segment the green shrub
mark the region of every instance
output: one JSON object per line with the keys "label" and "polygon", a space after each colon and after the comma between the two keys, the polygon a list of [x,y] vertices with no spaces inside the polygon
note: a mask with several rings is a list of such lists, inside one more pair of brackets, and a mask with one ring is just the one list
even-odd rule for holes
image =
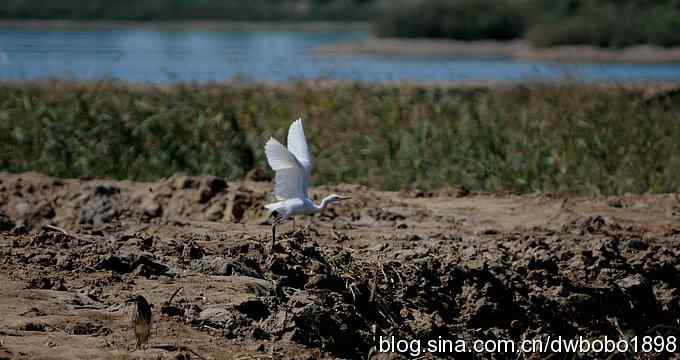
{"label": "green shrub", "polygon": [[386,14],[376,21],[376,31],[380,36],[401,37],[432,38],[447,38],[463,40],[490,39],[513,39],[523,35],[525,28],[525,20],[518,8],[512,5],[510,1],[498,0],[423,0],[407,1],[395,2],[385,10]]}
{"label": "green shrub", "polygon": [[390,3],[384,10],[384,16],[376,20],[375,28],[377,35],[391,37],[424,38],[447,38],[463,40],[494,39],[500,40],[517,38],[526,35],[533,45],[540,46],[575,45],[579,44],[618,48],[640,44],[654,44],[662,46],[680,46],[680,0],[494,0],[402,0]]}
{"label": "green shrub", "polygon": [[570,10],[563,13],[545,13],[542,20],[528,31],[527,37],[534,45],[541,46],[569,45],[580,44],[618,48],[640,44],[654,44],[664,46],[671,46],[680,45],[680,8],[669,1],[623,1],[619,2],[597,1],[580,3],[574,0],[574,5]]}

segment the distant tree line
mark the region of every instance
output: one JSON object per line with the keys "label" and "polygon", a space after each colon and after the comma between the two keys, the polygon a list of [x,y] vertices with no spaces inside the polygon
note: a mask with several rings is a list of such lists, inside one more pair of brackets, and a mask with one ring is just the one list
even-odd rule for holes
{"label": "distant tree line", "polygon": [[164,0],[59,0],[3,0],[0,9],[0,18],[9,19],[54,19],[77,20],[120,20],[141,21],[204,20],[258,21],[347,20],[367,20],[375,18],[375,7],[378,1],[366,0]]}
{"label": "distant tree line", "polygon": [[378,35],[396,37],[450,38],[463,40],[528,38],[535,46],[550,46],[568,44],[589,44],[604,47],[620,47],[645,43],[666,46],[680,45],[680,0],[247,0],[62,0],[56,1],[34,0],[4,0],[0,10],[0,18],[11,19],[123,20],[152,21],[197,20],[261,21],[372,21]]}
{"label": "distant tree line", "polygon": [[586,44],[604,47],[621,47],[638,44],[654,44],[662,46],[680,46],[680,0],[396,0],[393,6],[386,8],[384,14],[376,23],[376,30],[381,36],[447,38],[463,40],[528,38],[535,46],[548,46],[571,44]]}

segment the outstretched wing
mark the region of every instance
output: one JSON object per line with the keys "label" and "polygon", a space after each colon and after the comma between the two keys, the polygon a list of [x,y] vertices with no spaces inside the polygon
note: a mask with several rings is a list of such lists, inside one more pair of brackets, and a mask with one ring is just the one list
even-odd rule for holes
{"label": "outstretched wing", "polygon": [[307,173],[294,154],[293,154],[285,147],[274,138],[270,138],[265,146],[265,151],[269,164],[276,174],[275,179],[275,195],[278,200],[284,200],[294,198],[305,198],[307,195]]}
{"label": "outstretched wing", "polygon": [[308,146],[304,132],[301,118],[292,123],[289,129],[287,141],[287,145],[288,149],[297,159],[304,168],[308,175],[310,173],[313,165],[313,159]]}

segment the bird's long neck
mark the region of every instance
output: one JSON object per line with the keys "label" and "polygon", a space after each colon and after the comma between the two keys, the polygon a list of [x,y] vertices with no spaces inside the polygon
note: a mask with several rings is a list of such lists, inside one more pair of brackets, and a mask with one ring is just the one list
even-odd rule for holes
{"label": "bird's long neck", "polygon": [[317,211],[320,212],[324,211],[331,202],[330,200],[331,196],[329,196],[321,200],[321,202],[320,205],[316,206]]}

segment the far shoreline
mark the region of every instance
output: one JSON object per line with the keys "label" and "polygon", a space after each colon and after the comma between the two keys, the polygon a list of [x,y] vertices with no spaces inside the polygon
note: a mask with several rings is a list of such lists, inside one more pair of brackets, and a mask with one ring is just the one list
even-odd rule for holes
{"label": "far shoreline", "polygon": [[[447,39],[419,38],[381,38],[372,36],[367,39],[357,42],[333,44],[320,46],[311,51],[322,56],[338,56],[369,55],[402,57],[425,56],[439,56],[480,59],[501,59],[566,63],[612,63],[657,64],[680,63],[680,46],[666,47],[644,44],[617,49],[596,47],[589,45],[567,45],[542,48],[532,46],[528,41],[523,39],[506,41],[494,40],[480,40],[466,41]],[[4,29],[34,31],[51,31],[124,30],[133,29],[171,31],[289,31],[312,32],[339,31],[359,31],[371,33],[371,26],[370,22],[316,21],[281,21],[177,20],[160,21],[76,20],[10,19],[0,19],[0,30]]]}
{"label": "far shoreline", "polygon": [[288,82],[256,81],[251,82],[235,79],[207,82],[151,83],[111,79],[91,80],[79,80],[52,78],[46,77],[31,79],[0,79],[0,87],[15,88],[40,88],[47,89],[51,88],[64,90],[75,89],[94,88],[103,86],[116,87],[143,92],[154,91],[171,92],[176,90],[229,88],[238,89],[266,88],[292,91],[300,87],[304,87],[320,89],[360,87],[365,88],[435,88],[468,90],[491,89],[509,89],[528,86],[561,87],[574,87],[608,89],[624,89],[641,91],[652,94],[680,89],[680,81],[670,80],[647,80],[624,82],[609,81],[599,82],[584,82],[577,79],[547,80],[538,79],[523,81],[499,80],[424,81],[398,80],[378,83],[364,82],[352,80],[338,80],[325,78],[305,79]]}
{"label": "far shoreline", "polygon": [[651,45],[639,45],[618,49],[600,48],[587,45],[573,45],[538,48],[532,46],[525,40],[502,41],[492,40],[463,41],[443,39],[372,38],[361,42],[321,46],[314,50],[316,54],[337,56],[348,55],[412,56],[444,56],[468,58],[493,58],[502,59],[544,61],[570,63],[600,63],[610,62],[614,63],[659,64],[680,62],[680,47],[671,47],[667,48]]}
{"label": "far shoreline", "polygon": [[4,19],[0,19],[0,29],[27,30],[102,30],[135,29],[166,30],[232,31],[258,30],[267,31],[307,31],[311,32],[322,31],[370,31],[370,24],[366,22],[316,21],[299,21],[285,22],[261,21],[177,20],[160,21],[156,20],[151,21],[95,20],[90,21],[82,20]]}

